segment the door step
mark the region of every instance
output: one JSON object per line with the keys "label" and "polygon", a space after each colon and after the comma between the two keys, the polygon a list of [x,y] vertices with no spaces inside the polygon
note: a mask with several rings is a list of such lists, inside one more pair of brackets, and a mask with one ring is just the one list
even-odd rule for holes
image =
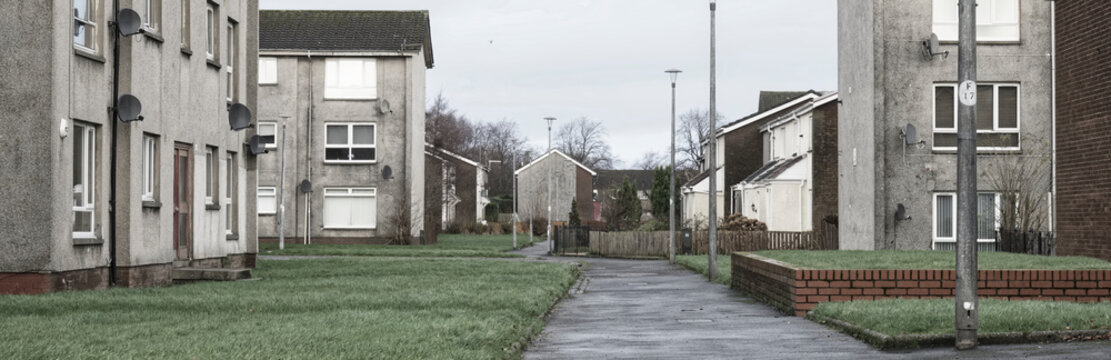
{"label": "door step", "polygon": [[198,281],[230,281],[247,279],[251,278],[252,274],[251,269],[247,268],[193,268],[188,267],[184,268],[176,268],[172,270],[172,277],[174,282],[178,283]]}

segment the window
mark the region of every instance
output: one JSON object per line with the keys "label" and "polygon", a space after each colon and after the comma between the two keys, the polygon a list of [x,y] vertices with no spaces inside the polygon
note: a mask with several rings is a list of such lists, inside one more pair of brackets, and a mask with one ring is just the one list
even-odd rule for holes
{"label": "window", "polygon": [[150,135],[144,135],[143,140],[143,170],[142,193],[141,197],[143,201],[154,201],[157,188],[156,184],[158,167],[157,158],[157,137]]}
{"label": "window", "polygon": [[[336,229],[374,229],[376,225],[376,188],[325,188],[324,193],[324,218],[323,222],[325,228]],[[407,211],[403,207],[400,211]]]}
{"label": "window", "polygon": [[181,0],[181,48],[188,50],[190,46],[190,7],[191,0]]}
{"label": "window", "polygon": [[228,18],[227,33],[227,47],[225,55],[227,60],[226,72],[227,102],[233,102],[238,100],[238,80],[234,70],[237,68],[237,61],[238,57],[237,48],[237,24],[232,20]]}
{"label": "window", "polygon": [[371,163],[376,161],[376,128],[374,124],[326,124],[325,162],[340,162]]}
{"label": "window", "polygon": [[224,203],[226,212],[226,235],[232,235],[236,234],[238,210],[234,200],[237,196],[238,177],[236,155],[234,152],[228,152],[226,157],[225,168],[226,179]]}
{"label": "window", "polygon": [[347,58],[341,59],[331,58],[326,60],[325,79],[325,99],[373,99],[377,98],[376,87],[377,68],[375,59],[355,58]]}
{"label": "window", "polygon": [[208,2],[206,12],[206,55],[209,60],[215,60],[217,57],[217,48],[218,44],[217,39],[218,30],[217,17],[217,6],[210,2]]}
{"label": "window", "polygon": [[99,50],[97,43],[98,38],[97,33],[98,28],[97,17],[99,6],[99,0],[74,0],[74,27],[73,31],[74,37],[74,44],[77,48],[88,52],[95,53]]}
{"label": "window", "polygon": [[74,123],[73,128],[73,146],[72,161],[73,165],[72,172],[74,206],[73,204],[74,220],[72,231],[75,238],[95,238],[95,218],[94,214],[95,206],[96,129],[89,125]]}
{"label": "window", "polygon": [[259,122],[257,134],[260,138],[260,143],[264,144],[264,147],[268,149],[272,149],[276,148],[276,136],[277,124],[273,122]]}
{"label": "window", "polygon": [[[976,33],[978,42],[1016,42],[1020,40],[1020,21],[1019,0],[978,0],[976,12]],[[951,0],[933,0],[933,31],[941,41],[953,42],[958,41],[958,31],[959,21],[957,1]]]}
{"label": "window", "polygon": [[[957,224],[956,213],[956,197],[954,193],[935,193],[934,198],[934,242],[952,243],[956,241],[956,228]],[[977,201],[977,242],[994,242],[1000,225],[999,193],[979,193]],[[950,246],[939,246],[935,244],[935,248],[943,247],[947,248]]]}
{"label": "window", "polygon": [[259,57],[259,85],[270,85],[277,84],[277,58],[271,57]]}
{"label": "window", "polygon": [[210,205],[218,204],[214,200],[218,198],[218,164],[217,151],[215,147],[206,147],[205,162],[205,204]]}
{"label": "window", "polygon": [[144,8],[145,12],[143,16],[143,26],[149,31],[158,32],[160,31],[161,17],[161,0],[145,0],[145,6]]}
{"label": "window", "polygon": [[275,187],[259,187],[257,191],[257,214],[275,214],[277,207],[277,192]]}
{"label": "window", "polygon": [[[1015,84],[978,84],[977,89],[976,120],[977,150],[1018,150],[1020,146],[1019,86]],[[934,150],[957,150],[957,90],[955,84],[934,84]]]}

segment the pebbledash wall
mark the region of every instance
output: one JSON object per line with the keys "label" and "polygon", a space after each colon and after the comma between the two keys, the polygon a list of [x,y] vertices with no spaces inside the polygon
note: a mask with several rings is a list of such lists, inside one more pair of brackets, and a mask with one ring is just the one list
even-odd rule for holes
{"label": "pebbledash wall", "polygon": [[[112,117],[113,51],[113,1],[93,1],[0,1],[0,46],[8,52],[0,58],[0,102],[0,195],[0,293],[38,293],[63,290],[101,289],[109,286],[111,258],[116,258],[117,286],[129,287],[167,285],[174,265],[253,267],[256,250],[254,216],[254,159],[243,147],[254,130],[230,131],[227,108],[238,101],[254,111],[256,76],[258,0],[162,1],[120,1],[121,7],[131,7],[143,16],[145,32],[119,40],[119,94],[132,94],[142,101],[142,121],[123,123]],[[205,204],[205,161],[208,150],[214,151],[213,204]],[[110,228],[111,176],[115,172],[117,184],[115,238]],[[174,204],[174,180],[191,189],[181,204]],[[207,46],[206,11],[213,11],[213,46]],[[174,165],[176,148],[191,159],[180,168]],[[145,162],[144,146],[153,145],[153,162]],[[153,174],[149,195],[143,197],[146,174]],[[118,145],[112,149],[112,130],[118,131]],[[176,243],[175,232],[192,240]],[[84,23],[84,29],[75,29],[76,16]],[[113,150],[118,160],[114,170],[110,161]]]}
{"label": "pebbledash wall", "polygon": [[[927,299],[950,298],[954,296],[955,270],[837,270],[799,269],[785,263],[751,254],[733,253],[732,258],[732,287],[789,314],[804,316],[819,303],[857,300],[904,299]],[[979,270],[978,295],[984,297],[1012,300],[1044,300],[1082,302],[1111,302],[1111,270]]]}

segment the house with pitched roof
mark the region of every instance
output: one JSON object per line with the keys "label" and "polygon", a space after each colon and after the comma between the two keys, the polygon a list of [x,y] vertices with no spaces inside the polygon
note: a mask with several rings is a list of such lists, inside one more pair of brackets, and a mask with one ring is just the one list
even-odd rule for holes
{"label": "house with pitched roof", "polygon": [[551,198],[551,218],[554,223],[567,223],[573,200],[578,206],[578,212],[583,220],[588,219],[587,214],[593,214],[593,200],[594,178],[599,174],[559,150],[554,149],[518,169],[514,173],[518,180],[518,213],[523,222],[536,218],[548,218],[549,182]]}
{"label": "house with pitched roof", "polygon": [[434,64],[428,11],[358,11],[264,10],[259,12],[258,132],[274,138],[265,145],[271,152],[258,161],[258,228],[261,241],[276,241],[280,223],[289,242],[381,243],[406,238],[415,242],[425,225],[443,214],[425,214],[425,74]]}
{"label": "house with pitched roof", "polygon": [[433,156],[439,163],[436,167],[426,166],[426,174],[430,177],[436,177],[436,179],[429,178],[425,181],[435,181],[441,184],[440,189],[440,222],[443,229],[454,223],[462,224],[481,223],[486,218],[485,208],[490,202],[488,191],[489,169],[475,161],[450,151],[426,144],[426,154]]}

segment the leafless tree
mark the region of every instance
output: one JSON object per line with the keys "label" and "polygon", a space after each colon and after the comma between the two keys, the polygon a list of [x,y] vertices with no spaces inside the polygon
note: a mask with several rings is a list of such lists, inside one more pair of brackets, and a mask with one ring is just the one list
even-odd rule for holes
{"label": "leafless tree", "polygon": [[[700,163],[706,154],[703,143],[708,139],[710,131],[708,111],[699,109],[691,109],[680,116],[676,137],[677,168],[689,170],[692,169],[698,169]],[[724,117],[718,112],[717,117],[718,125]]]}
{"label": "leafless tree", "polygon": [[425,123],[426,131],[426,142],[439,148],[461,154],[467,153],[473,146],[475,135],[475,126],[463,115],[451,106],[441,93],[432,99],[432,103],[426,113]]}
{"label": "leafless tree", "polygon": [[[495,122],[481,123],[475,127],[473,146],[468,156],[480,162],[485,166],[490,166],[489,181],[489,192],[491,196],[509,195],[512,191],[512,174],[515,169],[512,165],[513,155],[517,153],[519,161],[525,147],[525,140],[518,132],[517,123],[507,120]],[[491,159],[501,162],[491,164]]]}
{"label": "leafless tree", "polygon": [[582,117],[561,126],[555,136],[554,142],[555,148],[563,152],[588,168],[597,169],[607,169],[612,168],[613,160],[609,145],[606,140],[606,131],[601,121],[593,121]]}
{"label": "leafless tree", "polygon": [[1048,150],[1049,146],[1044,140],[1033,136],[1027,136],[1022,139],[1023,152],[994,155],[992,161],[984,161],[981,174],[991,188],[999,192],[1000,230],[1017,231],[1039,231],[1049,217],[1045,208],[1048,183],[1050,154]]}
{"label": "leafless tree", "polygon": [[634,168],[642,170],[654,170],[659,167],[665,167],[669,165],[669,159],[667,154],[654,151],[649,151],[643,155],[634,165]]}

